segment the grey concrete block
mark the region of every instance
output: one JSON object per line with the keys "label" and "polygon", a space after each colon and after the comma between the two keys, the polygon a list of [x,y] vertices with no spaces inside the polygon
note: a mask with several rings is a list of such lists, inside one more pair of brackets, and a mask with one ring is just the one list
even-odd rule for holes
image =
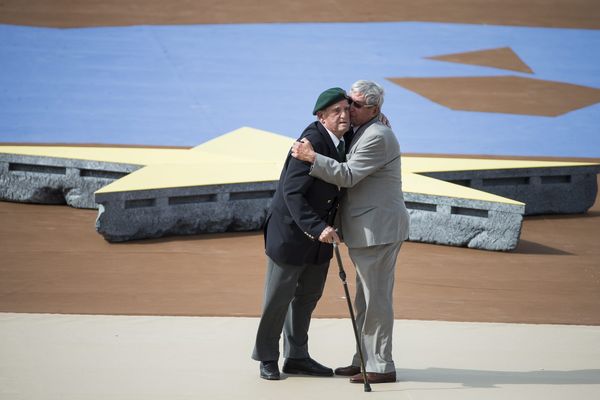
{"label": "grey concrete block", "polygon": [[46,204],[66,204],[78,208],[97,208],[94,198],[94,192],[116,180],[140,168],[138,165],[122,164],[50,157],[6,154],[0,154],[0,200]]}
{"label": "grey concrete block", "polygon": [[[96,195],[96,202],[101,204],[96,226],[97,230],[107,240],[113,242],[177,235],[233,231],[249,231],[261,229],[276,186],[276,182],[177,188],[144,191],[116,192]],[[411,218],[410,240],[491,250],[510,250],[516,247],[521,229],[523,206],[416,194],[408,193],[407,204]]]}
{"label": "grey concrete block", "polygon": [[276,186],[276,182],[258,182],[245,184],[199,186],[186,188],[176,188],[96,194],[95,201],[101,205],[96,223],[96,229],[109,242],[119,242],[137,239],[156,238],[172,235],[186,235],[235,231],[250,231],[262,229]]}
{"label": "grey concrete block", "polygon": [[[233,231],[261,230],[276,187],[276,182],[262,182],[103,193],[94,196],[95,191],[141,167],[136,165],[36,156],[0,154],[0,200],[69,205],[81,208],[100,208],[95,228],[106,240],[114,242],[170,236]],[[410,240],[415,241],[492,250],[510,250],[515,248],[520,236],[523,214],[560,213],[584,213],[594,202],[597,192],[596,174],[600,171],[600,166],[576,166],[427,173],[428,176],[464,185],[526,203],[525,207],[520,205],[428,195],[406,192],[405,197],[411,220]]]}
{"label": "grey concrete block", "polygon": [[517,245],[520,235],[522,223],[523,206],[507,204],[410,193],[405,193],[406,204],[410,217],[410,224],[409,240],[413,241],[448,245],[490,250],[498,250],[505,251],[514,249]]}
{"label": "grey concrete block", "polygon": [[596,176],[600,171],[600,166],[575,166],[571,167],[551,167],[496,170],[478,170],[445,172],[423,173],[423,175],[459,184],[522,202],[526,204],[525,215],[548,214],[561,214],[584,213],[593,205],[597,194],[597,181]]}

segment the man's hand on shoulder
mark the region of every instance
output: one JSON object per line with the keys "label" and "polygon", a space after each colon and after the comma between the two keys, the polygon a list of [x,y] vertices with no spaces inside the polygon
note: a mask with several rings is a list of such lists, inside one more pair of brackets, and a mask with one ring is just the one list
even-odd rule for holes
{"label": "man's hand on shoulder", "polygon": [[391,125],[389,120],[382,112],[379,114],[378,121],[389,128],[391,128]]}
{"label": "man's hand on shoulder", "polygon": [[341,241],[334,228],[330,226],[327,226],[323,231],[319,237],[319,241],[323,242],[324,243],[340,243]]}
{"label": "man's hand on shoulder", "polygon": [[293,157],[302,161],[306,161],[312,164],[315,160],[316,154],[309,140],[304,137],[301,142],[297,141],[293,144],[291,154]]}

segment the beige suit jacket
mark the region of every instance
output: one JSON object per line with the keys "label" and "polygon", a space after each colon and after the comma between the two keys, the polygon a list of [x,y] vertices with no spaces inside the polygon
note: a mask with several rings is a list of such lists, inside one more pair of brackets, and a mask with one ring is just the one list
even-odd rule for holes
{"label": "beige suit jacket", "polygon": [[402,190],[400,148],[396,137],[390,128],[382,124],[375,118],[359,128],[352,141],[345,164],[317,153],[310,175],[348,189],[340,201],[339,222],[343,239],[349,248],[358,248],[391,243],[406,240],[409,232],[409,217],[406,209]]}

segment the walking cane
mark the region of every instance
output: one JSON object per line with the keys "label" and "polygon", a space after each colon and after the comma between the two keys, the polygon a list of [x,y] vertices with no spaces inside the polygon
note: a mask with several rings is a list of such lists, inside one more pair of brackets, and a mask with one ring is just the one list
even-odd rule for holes
{"label": "walking cane", "polygon": [[346,280],[346,274],[342,264],[341,258],[339,250],[337,243],[333,242],[333,247],[337,261],[339,269],[339,276],[342,281],[349,310],[351,318],[354,334],[359,355],[360,359],[362,375],[363,375],[364,387],[364,392],[371,392],[371,388],[369,383],[367,379],[367,374],[366,370],[359,336],[354,313],[349,292],[348,287]]}

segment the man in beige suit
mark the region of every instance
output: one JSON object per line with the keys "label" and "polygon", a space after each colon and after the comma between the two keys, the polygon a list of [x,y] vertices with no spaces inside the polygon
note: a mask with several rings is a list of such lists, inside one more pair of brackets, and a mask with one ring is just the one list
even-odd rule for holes
{"label": "man in beige suit", "polygon": [[[355,301],[357,325],[361,335],[368,382],[373,383],[396,382],[396,371],[392,356],[392,334],[394,319],[392,300],[396,261],[402,242],[408,238],[409,218],[404,202],[401,180],[401,165],[399,144],[391,129],[379,121],[383,97],[383,88],[375,82],[357,81],[351,86],[350,95],[352,102],[350,112],[354,133],[349,132],[351,137],[346,162],[342,163],[314,152],[309,141],[294,143],[292,154],[296,158],[313,163],[310,175],[341,187],[348,188],[340,203],[339,218],[340,229],[357,272]],[[360,373],[360,361],[356,353],[350,366],[335,369],[337,375],[351,376],[350,381],[354,383],[363,383],[363,377]]]}

